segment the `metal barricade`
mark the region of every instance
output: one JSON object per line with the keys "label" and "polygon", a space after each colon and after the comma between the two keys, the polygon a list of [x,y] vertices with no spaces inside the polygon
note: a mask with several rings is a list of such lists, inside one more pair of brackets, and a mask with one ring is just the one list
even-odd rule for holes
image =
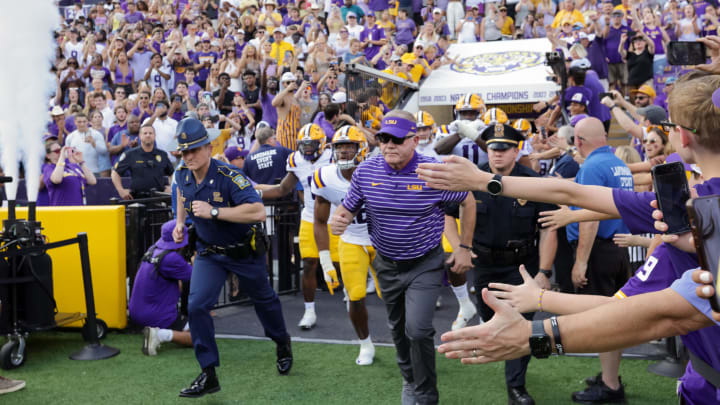
{"label": "metal barricade", "polygon": [[[300,220],[300,206],[297,198],[265,202],[267,213],[267,220],[263,225],[271,242],[267,252],[268,267],[268,276],[272,286],[278,294],[297,293],[300,289],[300,279],[301,259],[299,253],[299,247],[295,240],[299,230]],[[126,205],[126,259],[129,294],[132,289],[137,271],[144,254],[151,245],[161,237],[161,225],[174,217],[171,208],[171,195],[163,193],[155,193],[155,197],[125,201],[113,198],[112,203]],[[229,277],[218,298],[216,308],[247,303],[248,299],[243,295],[234,294],[232,281]]]}
{"label": "metal barricade", "polygon": [[347,90],[348,100],[359,100],[362,94],[374,94],[378,95],[381,101],[390,109],[400,108],[410,96],[412,92],[419,88],[417,84],[394,75],[358,64],[348,64],[346,71],[345,86]]}

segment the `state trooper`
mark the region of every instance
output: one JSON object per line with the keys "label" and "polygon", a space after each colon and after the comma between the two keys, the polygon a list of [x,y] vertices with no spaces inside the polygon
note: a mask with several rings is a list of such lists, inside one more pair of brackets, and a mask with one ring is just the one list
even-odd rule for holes
{"label": "state trooper", "polygon": [[254,302],[256,312],[267,336],[277,344],[277,371],[283,375],[288,374],[292,365],[292,355],[290,337],[287,333],[279,299],[269,283],[265,261],[265,239],[258,225],[266,219],[265,209],[259,196],[243,173],[234,167],[211,158],[212,147],[206,130],[199,120],[189,117],[179,124],[177,130],[178,150],[182,152],[184,164],[176,172],[175,179],[178,189],[176,225],[172,235],[176,241],[182,240],[186,216],[190,218],[196,231],[196,245],[197,253],[191,279],[188,312],[194,350],[202,371],[189,387],[180,392],[180,397],[198,397],[219,391],[220,387],[215,369],[219,364],[219,355],[214,336],[214,326],[210,311],[216,302],[229,271],[239,278],[240,286]]}
{"label": "state trooper", "polygon": [[[540,177],[531,169],[515,162],[519,152],[518,146],[524,139],[523,135],[509,125],[496,122],[491,124],[480,133],[480,138],[486,143],[489,161],[479,168],[495,174],[486,192],[473,191],[476,202],[476,221],[472,247],[460,245],[461,248],[471,248],[477,257],[474,261],[474,281],[476,291],[480,292],[492,282],[520,285],[523,281],[518,270],[518,265],[525,265],[529,273],[534,276],[543,285],[549,285],[546,278],[551,275],[551,267],[555,256],[556,242],[554,231],[540,230],[537,222],[540,212],[553,209],[553,205],[499,196],[502,189],[501,177],[509,176]],[[505,372],[509,404],[534,404],[534,401],[525,388],[525,376],[530,359],[529,355],[515,360],[505,361]],[[491,308],[482,300],[478,300],[482,319],[486,322],[490,320],[494,314]],[[525,318],[532,319],[532,314],[527,314]],[[452,228],[446,228],[446,232],[453,232]]]}

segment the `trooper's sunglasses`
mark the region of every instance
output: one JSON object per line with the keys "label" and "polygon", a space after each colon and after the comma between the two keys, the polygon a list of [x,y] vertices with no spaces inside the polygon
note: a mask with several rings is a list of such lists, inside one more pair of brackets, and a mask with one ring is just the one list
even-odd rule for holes
{"label": "trooper's sunglasses", "polygon": [[387,134],[381,133],[375,135],[376,139],[382,144],[386,144],[391,141],[392,141],[392,143],[396,145],[400,145],[404,143],[407,139],[414,137],[414,135],[405,137],[403,138],[394,137],[394,136]]}

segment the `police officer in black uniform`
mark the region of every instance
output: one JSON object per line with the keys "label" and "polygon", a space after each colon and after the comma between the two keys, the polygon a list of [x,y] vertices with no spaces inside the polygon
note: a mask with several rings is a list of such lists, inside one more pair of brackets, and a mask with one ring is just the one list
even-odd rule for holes
{"label": "police officer in black uniform", "polygon": [[[174,170],[166,152],[159,149],[155,146],[155,133],[152,126],[146,125],[139,130],[140,146],[131,149],[121,154],[112,171],[111,176],[112,182],[122,199],[146,198],[152,196],[152,190],[163,191],[168,184],[167,177],[171,175]],[[131,179],[130,190],[123,188],[120,177],[129,173]]]}
{"label": "police officer in black uniform", "polygon": [[[500,196],[501,185],[499,181],[502,176],[515,176],[540,177],[534,170],[516,163],[519,142],[525,137],[512,127],[505,124],[492,123],[482,131],[480,136],[486,142],[489,161],[479,168],[496,175],[488,186],[489,192],[473,191],[476,202],[476,222],[472,248],[477,257],[474,261],[475,270],[474,277],[475,289],[478,293],[492,282],[497,282],[515,285],[524,283],[517,267],[522,264],[542,285],[549,286],[548,278],[552,275],[551,270],[556,248],[556,234],[538,227],[539,212],[557,208],[551,205]],[[505,373],[508,392],[509,404],[535,404],[525,388],[525,376],[530,359],[530,355],[505,363]],[[484,321],[489,321],[495,313],[479,298],[480,313]],[[523,315],[532,320],[532,314]],[[462,244],[460,248],[471,248]]]}
{"label": "police officer in black uniform", "polygon": [[266,269],[264,236],[258,225],[266,218],[264,205],[247,178],[237,168],[211,158],[212,147],[206,130],[198,119],[188,118],[180,122],[177,129],[178,150],[182,152],[184,166],[179,167],[175,175],[178,196],[176,225],[173,234],[174,240],[182,240],[186,216],[191,219],[195,229],[197,254],[192,273],[188,306],[189,322],[195,354],[202,371],[189,387],[181,391],[180,397],[197,397],[219,391],[220,387],[214,368],[219,366],[219,356],[214,334],[214,326],[210,311],[215,304],[229,272],[237,276],[240,282],[240,287],[253,300],[256,312],[267,336],[277,344],[277,370],[282,375],[288,374],[292,365],[292,354],[289,335],[286,330],[280,302],[276,293],[270,286]]}

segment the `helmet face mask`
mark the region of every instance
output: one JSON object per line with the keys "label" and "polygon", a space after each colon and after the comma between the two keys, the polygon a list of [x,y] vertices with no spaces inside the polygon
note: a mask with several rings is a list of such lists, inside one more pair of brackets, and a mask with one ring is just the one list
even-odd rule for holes
{"label": "helmet face mask", "polygon": [[415,114],[416,118],[416,133],[419,139],[419,145],[427,145],[432,141],[435,129],[435,123],[434,119],[430,113],[423,111],[419,111]]}
{"label": "helmet face mask", "polygon": [[484,113],[486,108],[483,100],[478,94],[472,93],[468,93],[458,100],[455,106],[456,119],[475,120],[482,113]]}
{"label": "helmet face mask", "polygon": [[302,153],[304,157],[311,160],[315,160],[319,155],[320,141],[314,140],[302,140],[298,142],[298,150]]}
{"label": "helmet face mask", "polygon": [[[351,142],[338,142],[332,144],[333,158],[336,163],[337,167],[342,170],[350,169],[356,167],[360,163],[357,158],[357,154],[359,147],[358,143]],[[348,159],[347,153],[342,153],[345,152],[345,148],[341,147],[344,145],[349,145],[353,146],[353,149],[350,153],[350,157]]]}
{"label": "helmet face mask", "polygon": [[419,139],[419,145],[425,145],[429,144],[432,140],[434,134],[433,127],[429,126],[424,126],[426,127],[417,127],[416,133]]}

